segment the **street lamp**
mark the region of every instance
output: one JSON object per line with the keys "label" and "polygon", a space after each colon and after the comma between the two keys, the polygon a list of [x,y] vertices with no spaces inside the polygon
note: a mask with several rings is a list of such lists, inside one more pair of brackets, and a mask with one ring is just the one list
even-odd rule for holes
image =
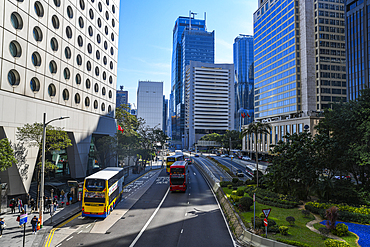
{"label": "street lamp", "polygon": [[45,161],[45,150],[46,130],[46,126],[50,123],[54,121],[70,118],[68,117],[64,117],[56,118],[51,120],[46,123],[46,113],[44,113],[43,118],[43,130],[42,149],[42,158],[41,177],[41,182],[40,201],[39,213],[40,225],[40,229],[43,225],[43,221],[44,201],[44,179]]}

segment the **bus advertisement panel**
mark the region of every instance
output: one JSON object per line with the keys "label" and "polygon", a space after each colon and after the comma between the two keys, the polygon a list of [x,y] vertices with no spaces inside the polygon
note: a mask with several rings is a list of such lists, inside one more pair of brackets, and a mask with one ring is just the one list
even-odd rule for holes
{"label": "bus advertisement panel", "polygon": [[123,168],[114,167],[110,167],[105,169],[91,175],[85,178],[83,189],[82,202],[82,217],[98,217],[103,218],[107,217],[110,213],[115,207],[119,201],[123,191],[124,177],[124,173]]}
{"label": "bus advertisement panel", "polygon": [[166,171],[168,175],[170,172],[170,166],[176,162],[177,161],[184,161],[184,155],[182,154],[179,154],[175,155],[167,157],[166,162]]}
{"label": "bus advertisement panel", "polygon": [[170,191],[181,191],[185,192],[187,188],[188,180],[188,165],[186,161],[179,161],[170,166]]}

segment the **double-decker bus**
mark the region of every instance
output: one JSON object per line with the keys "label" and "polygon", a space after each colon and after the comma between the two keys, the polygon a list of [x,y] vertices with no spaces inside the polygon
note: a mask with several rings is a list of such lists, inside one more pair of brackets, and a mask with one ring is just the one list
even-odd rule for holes
{"label": "double-decker bus", "polygon": [[170,168],[170,191],[181,191],[185,192],[186,191],[189,177],[188,174],[188,165],[186,161],[176,161]]}
{"label": "double-decker bus", "polygon": [[95,173],[85,178],[83,189],[82,210],[82,217],[98,217],[103,218],[107,217],[119,201],[122,194],[124,181],[124,169],[116,167],[109,167]]}
{"label": "double-decker bus", "polygon": [[257,169],[253,166],[248,164],[247,166],[246,164],[246,171],[253,179],[254,175],[254,174]]}
{"label": "double-decker bus", "polygon": [[167,157],[166,162],[166,171],[168,175],[170,172],[170,166],[176,162],[177,161],[184,161],[184,155],[182,154],[174,154],[176,155],[169,156]]}

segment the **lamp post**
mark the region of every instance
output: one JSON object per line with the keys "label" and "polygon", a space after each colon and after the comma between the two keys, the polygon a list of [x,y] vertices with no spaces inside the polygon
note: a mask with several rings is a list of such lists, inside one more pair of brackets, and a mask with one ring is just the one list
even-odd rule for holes
{"label": "lamp post", "polygon": [[46,113],[44,113],[43,118],[43,130],[42,149],[42,159],[41,176],[41,180],[40,201],[39,213],[40,225],[40,229],[43,225],[43,221],[44,201],[44,179],[45,161],[45,154],[46,126],[50,123],[54,121],[70,118],[68,117],[64,117],[56,118],[51,120],[46,123]]}

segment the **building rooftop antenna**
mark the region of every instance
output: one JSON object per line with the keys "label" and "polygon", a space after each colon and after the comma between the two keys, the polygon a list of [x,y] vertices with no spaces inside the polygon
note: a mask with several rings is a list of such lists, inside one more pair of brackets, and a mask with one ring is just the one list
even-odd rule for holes
{"label": "building rooftop antenna", "polygon": [[190,10],[189,11],[189,30],[191,30],[191,19],[194,19],[195,17],[196,14],[197,16],[197,13],[195,13]]}

